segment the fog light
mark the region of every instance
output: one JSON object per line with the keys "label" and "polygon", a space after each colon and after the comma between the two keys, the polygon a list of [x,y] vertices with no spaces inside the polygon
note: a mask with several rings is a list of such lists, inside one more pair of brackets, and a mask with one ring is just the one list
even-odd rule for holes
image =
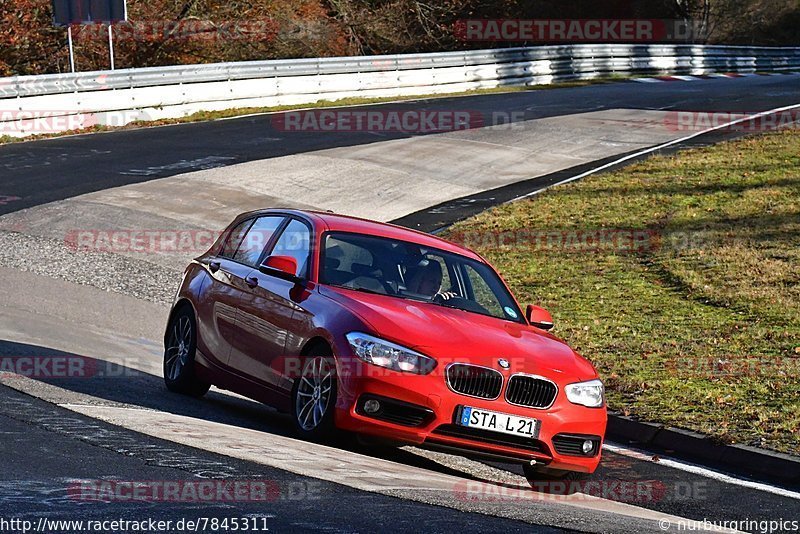
{"label": "fog light", "polygon": [[593,452],[594,446],[594,445],[593,441],[589,440],[585,440],[582,445],[582,451],[585,455],[589,455]]}
{"label": "fog light", "polygon": [[381,404],[378,400],[370,399],[365,402],[363,406],[364,411],[369,414],[375,414],[379,412],[381,408]]}

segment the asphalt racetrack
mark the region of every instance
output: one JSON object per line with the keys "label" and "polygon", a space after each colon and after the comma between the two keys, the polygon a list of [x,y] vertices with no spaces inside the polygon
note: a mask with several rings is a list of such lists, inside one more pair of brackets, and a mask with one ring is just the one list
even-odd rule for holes
{"label": "asphalt racetrack", "polygon": [[[172,522],[205,521],[199,531],[211,531],[210,520],[238,519],[272,531],[539,532],[562,531],[617,532],[669,532],[714,527],[708,522],[800,520],[800,489],[783,487],[671,458],[662,451],[640,451],[612,443],[590,488],[567,496],[530,489],[518,466],[484,463],[408,447],[394,450],[345,439],[325,446],[294,439],[288,418],[247,399],[214,388],[203,400],[188,399],[168,393],[161,378],[162,336],[168,307],[184,266],[195,252],[143,254],[132,250],[82,254],[67,247],[70,232],[95,229],[217,230],[237,213],[258,207],[292,206],[334,210],[432,231],[490,205],[522,196],[627,156],[643,156],[649,148],[675,142],[668,149],[716,142],[745,133],[733,127],[685,140],[699,131],[676,129],[671,119],[677,111],[753,113],[800,104],[800,75],[782,75],[645,84],[630,82],[561,89],[381,104],[368,109],[447,112],[457,110],[513,119],[513,123],[445,133],[410,135],[393,132],[287,132],[275,127],[274,115],[258,115],[218,121],[82,135],[0,146],[0,293],[0,357],[44,356],[85,358],[110,371],[87,378],[28,378],[0,373],[0,444],[5,456],[0,476],[0,532],[24,530],[5,522],[14,519],[42,527],[41,520],[159,520]],[[113,480],[194,483],[202,480],[260,482],[269,487],[268,498],[253,502],[97,501],[80,492],[93,482]],[[79,526],[47,524],[46,532],[75,531]],[[120,523],[105,530],[124,531]]]}

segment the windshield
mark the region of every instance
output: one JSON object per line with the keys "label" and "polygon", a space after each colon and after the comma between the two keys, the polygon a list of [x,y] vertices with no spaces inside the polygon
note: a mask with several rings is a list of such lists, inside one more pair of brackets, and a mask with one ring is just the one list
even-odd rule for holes
{"label": "windshield", "polygon": [[408,242],[359,234],[343,233],[328,233],[325,238],[320,276],[320,283],[354,290],[432,303],[519,323],[525,322],[517,305],[495,272],[485,264],[462,256]]}

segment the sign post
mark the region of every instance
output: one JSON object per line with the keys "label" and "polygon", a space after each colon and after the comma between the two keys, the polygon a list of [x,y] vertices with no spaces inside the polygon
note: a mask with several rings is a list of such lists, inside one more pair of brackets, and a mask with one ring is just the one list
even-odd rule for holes
{"label": "sign post", "polygon": [[108,24],[110,64],[113,71],[115,67],[113,43],[113,23],[127,20],[127,9],[126,0],[52,0],[54,25],[59,26],[68,26],[68,42],[70,53],[70,65],[73,73],[75,70],[74,50],[72,30],[71,26],[75,24]]}
{"label": "sign post", "polygon": [[74,51],[72,35],[72,29],[71,24],[68,28],[68,38],[69,56],[71,72],[74,73],[75,71],[75,66]]}
{"label": "sign post", "polygon": [[114,57],[113,39],[113,35],[112,24],[109,22],[108,29],[109,52],[110,58],[110,70],[115,70]]}

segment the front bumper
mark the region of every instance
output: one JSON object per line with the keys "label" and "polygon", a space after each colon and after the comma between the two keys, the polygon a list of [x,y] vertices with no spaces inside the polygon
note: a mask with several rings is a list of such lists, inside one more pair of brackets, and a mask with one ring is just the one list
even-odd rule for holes
{"label": "front bumper", "polygon": [[[438,369],[429,375],[423,376],[393,372],[356,361],[340,365],[339,385],[335,421],[338,428],[391,441],[437,449],[464,455],[514,462],[529,463],[533,460],[549,469],[592,473],[597,468],[607,420],[606,408],[592,409],[570,403],[561,389],[552,407],[545,409],[536,409],[512,405],[505,400],[506,374],[501,395],[497,400],[482,399],[459,394],[449,389],[442,373]],[[538,439],[534,439],[459,426],[456,422],[464,405],[472,407],[539,419],[541,423]],[[396,402],[398,406],[382,416],[368,415],[363,408],[364,400],[371,398]],[[596,452],[591,456],[577,454],[569,441],[583,438],[596,440]]]}

